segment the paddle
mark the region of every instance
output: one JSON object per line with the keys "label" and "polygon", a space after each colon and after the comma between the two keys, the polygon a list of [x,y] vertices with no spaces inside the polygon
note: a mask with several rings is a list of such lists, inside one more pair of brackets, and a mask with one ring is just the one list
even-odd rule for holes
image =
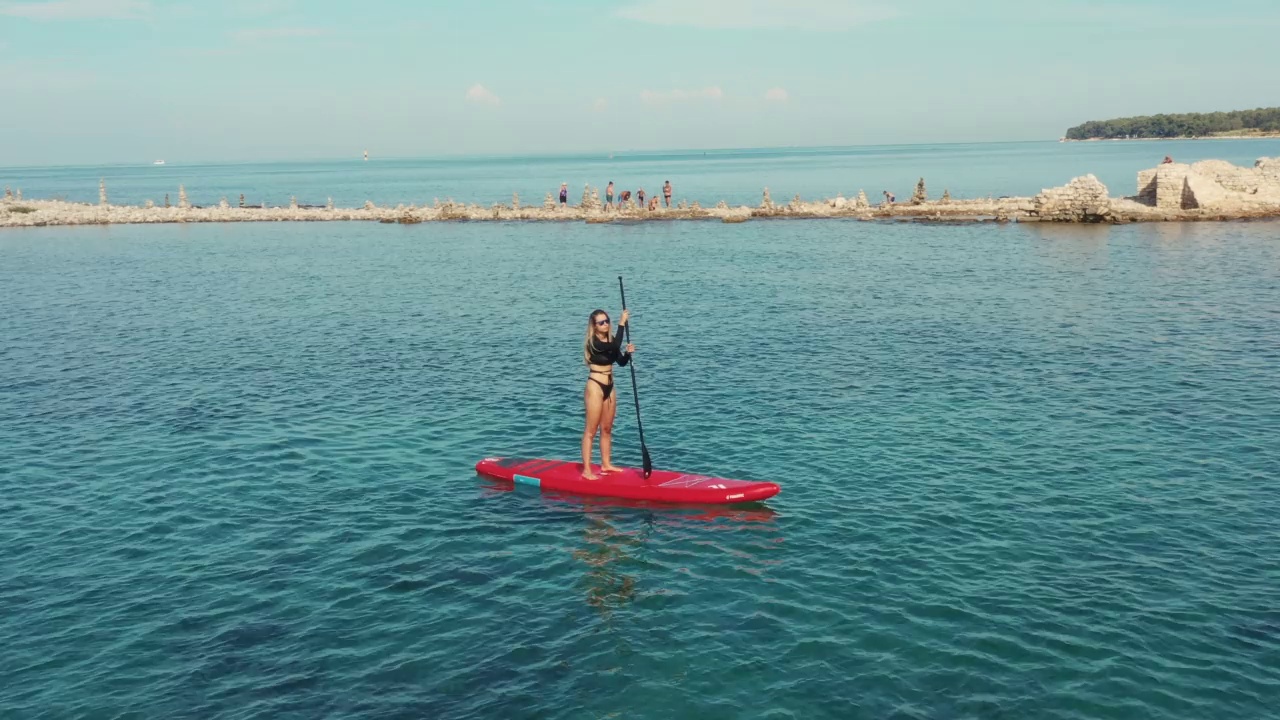
{"label": "paddle", "polygon": [[[653,469],[652,462],[644,440],[643,429],[640,416],[640,408],[636,383],[634,359],[628,364],[631,372],[632,384],[642,455],[643,478],[649,478]],[[626,311],[625,292],[622,276],[618,276],[622,303],[622,308]],[[625,339],[626,343],[630,344],[629,330],[630,324],[629,321],[624,327]]]}

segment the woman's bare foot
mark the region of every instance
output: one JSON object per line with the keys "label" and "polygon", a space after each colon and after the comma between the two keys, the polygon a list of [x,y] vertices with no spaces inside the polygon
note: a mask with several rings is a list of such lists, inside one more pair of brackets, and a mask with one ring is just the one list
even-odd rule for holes
{"label": "woman's bare foot", "polygon": [[602,473],[608,473],[621,472],[621,468],[608,464],[610,465],[602,465],[601,468]]}
{"label": "woman's bare foot", "polygon": [[587,480],[598,480],[599,476],[589,471],[581,473],[582,479]]}

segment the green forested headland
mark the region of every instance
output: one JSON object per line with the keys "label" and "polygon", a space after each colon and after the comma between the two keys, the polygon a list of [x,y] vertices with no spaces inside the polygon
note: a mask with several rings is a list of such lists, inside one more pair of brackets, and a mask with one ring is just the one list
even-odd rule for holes
{"label": "green forested headland", "polygon": [[1252,110],[1206,113],[1166,114],[1086,122],[1067,130],[1065,137],[1070,140],[1143,138],[1169,138],[1280,133],[1280,108],[1260,108]]}

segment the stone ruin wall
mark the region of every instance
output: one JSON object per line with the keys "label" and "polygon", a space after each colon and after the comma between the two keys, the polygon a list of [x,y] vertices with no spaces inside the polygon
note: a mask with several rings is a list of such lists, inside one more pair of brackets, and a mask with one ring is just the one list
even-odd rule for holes
{"label": "stone ruin wall", "polygon": [[1227,190],[1244,193],[1262,195],[1280,195],[1280,158],[1259,158],[1252,168],[1239,167],[1221,160],[1206,160],[1191,165],[1191,171],[1213,180]]}
{"label": "stone ruin wall", "polygon": [[1152,169],[1148,170],[1143,170],[1138,173],[1138,183],[1136,199],[1140,202],[1147,205],[1153,206],[1157,206],[1157,190],[1156,177],[1159,169]]}
{"label": "stone ruin wall", "polygon": [[1075,178],[1063,186],[1045,189],[1034,198],[1032,214],[1043,220],[1068,221],[1092,221],[1110,215],[1110,200],[1108,190],[1093,174]]}
{"label": "stone ruin wall", "polygon": [[1230,209],[1280,204],[1280,158],[1260,158],[1252,168],[1244,168],[1219,160],[1206,160],[1194,164],[1172,163],[1139,172],[1138,176],[1137,201],[1159,209],[1172,211],[1192,209]]}

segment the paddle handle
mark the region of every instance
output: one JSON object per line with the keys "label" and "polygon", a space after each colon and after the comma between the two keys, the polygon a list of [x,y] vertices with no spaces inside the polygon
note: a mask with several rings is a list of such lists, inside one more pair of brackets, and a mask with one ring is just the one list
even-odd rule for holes
{"label": "paddle handle", "polygon": [[[622,276],[618,276],[620,291],[622,305],[622,309],[626,311],[625,289],[623,284],[623,280]],[[623,326],[628,341],[629,343],[629,322]]]}

